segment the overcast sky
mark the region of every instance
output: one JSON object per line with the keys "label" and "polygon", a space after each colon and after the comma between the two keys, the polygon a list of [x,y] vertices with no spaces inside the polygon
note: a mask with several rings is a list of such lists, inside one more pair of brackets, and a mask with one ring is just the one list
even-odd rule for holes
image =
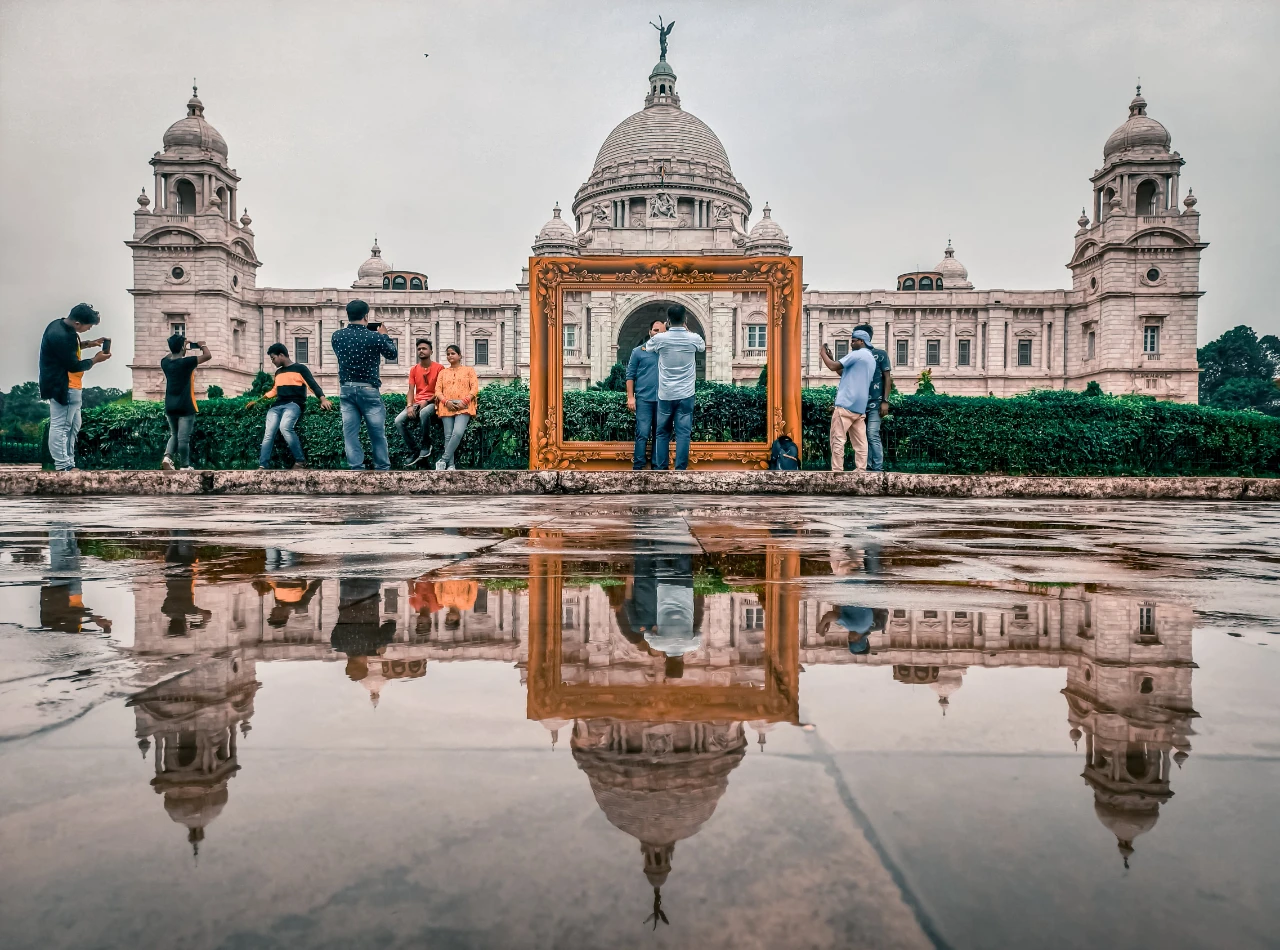
{"label": "overcast sky", "polygon": [[926,3],[578,2],[306,2],[134,3],[4,0],[0,5],[0,280],[6,346],[0,347],[0,388],[34,377],[41,328],[82,299],[99,308],[119,356],[90,377],[94,384],[128,386],[132,345],[129,250],[136,195],[153,181],[148,161],[168,125],[183,116],[194,75],[210,122],[225,136],[257,238],[260,287],[348,286],[376,234],[391,263],[428,273],[433,288],[511,288],[554,201],[568,207],[609,130],[641,106],[658,43],[649,19],[676,20],[669,47],[683,105],[717,132],[758,213],[767,200],[801,256],[811,289],[891,288],[898,272],[937,263],[949,235],[978,288],[1068,288],[1073,231],[1108,134],[1123,121],[1139,74],[1150,114],[1168,127],[1202,211],[1201,343],[1240,323],[1277,333],[1280,167],[1280,3]]}

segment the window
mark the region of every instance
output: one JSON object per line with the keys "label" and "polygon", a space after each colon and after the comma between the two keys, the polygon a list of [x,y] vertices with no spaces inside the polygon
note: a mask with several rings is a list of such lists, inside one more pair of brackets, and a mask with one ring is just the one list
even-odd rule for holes
{"label": "window", "polygon": [[237,326],[232,329],[232,354],[237,357],[241,356],[241,348],[242,334],[240,328]]}
{"label": "window", "polygon": [[902,290],[906,291],[915,290],[915,278],[906,278],[902,283]]}
{"label": "window", "polygon": [[185,336],[186,332],[186,326],[185,322],[171,322],[170,325],[171,334],[177,334]]}
{"label": "window", "polygon": [[842,359],[849,352],[850,344],[849,340],[845,339],[839,339],[835,341],[834,355],[837,361]]}
{"label": "window", "polygon": [[1094,331],[1088,331],[1086,339],[1086,360],[1092,360],[1095,356],[1095,342],[1096,336]]}
{"label": "window", "polygon": [[920,290],[933,290],[933,279],[927,276],[920,278]]}
{"label": "window", "polygon": [[766,346],[766,325],[747,325],[747,349],[764,349]]}
{"label": "window", "polygon": [[233,274],[231,282],[233,289],[238,289],[238,276]]}
{"label": "window", "polygon": [[961,366],[970,366],[970,357],[971,341],[966,339],[957,340],[957,363]]}
{"label": "window", "polygon": [[185,276],[185,270],[180,266],[174,266],[171,270],[170,274],[173,280],[182,280]]}
{"label": "window", "polygon": [[402,290],[406,289],[406,279],[402,276],[395,276],[392,281],[392,289],[397,290]]}
{"label": "window", "polygon": [[564,327],[564,348],[569,349],[576,349],[577,345],[577,326],[573,324],[566,324]]}
{"label": "window", "polygon": [[382,283],[382,289],[390,289],[391,282],[389,277],[384,277]]}
{"label": "window", "polygon": [[926,363],[930,366],[936,366],[940,365],[940,340],[926,340]]}
{"label": "window", "polygon": [[939,291],[944,289],[943,282],[941,278],[937,278],[935,282],[935,290],[939,290]]}
{"label": "window", "polygon": [[1136,214],[1141,215],[1151,215],[1156,213],[1157,184],[1154,180],[1148,179],[1140,183],[1136,192]]}
{"label": "window", "polygon": [[191,215],[196,213],[196,192],[192,182],[184,178],[177,181],[175,190],[176,196],[176,213],[180,214]]}
{"label": "window", "polygon": [[423,286],[421,278],[417,277],[413,277],[410,279],[409,288],[412,290],[422,290]]}
{"label": "window", "polygon": [[305,363],[309,363],[309,338],[305,337],[295,337],[293,357],[298,362]]}
{"label": "window", "polygon": [[1139,639],[1149,642],[1155,640],[1156,636],[1155,604],[1142,604],[1139,608]]}
{"label": "window", "polygon": [[959,620],[964,620],[968,619],[968,615],[967,611],[955,611],[953,615],[954,619]]}
{"label": "window", "polygon": [[1032,342],[1029,340],[1019,340],[1017,351],[1017,366],[1032,366]]}
{"label": "window", "polygon": [[487,366],[489,362],[489,339],[478,338],[473,341],[474,351],[473,365],[480,366]]}
{"label": "window", "polygon": [[747,630],[760,630],[764,629],[764,608],[761,606],[751,606],[744,608],[743,623],[743,628]]}
{"label": "window", "polygon": [[1157,326],[1145,326],[1143,329],[1143,352],[1146,354],[1157,354],[1160,352],[1159,347],[1159,338],[1160,328]]}
{"label": "window", "polygon": [[1152,267],[1146,273],[1146,278],[1148,282],[1155,283],[1160,279],[1161,273],[1159,269]]}
{"label": "window", "polygon": [[896,340],[895,364],[899,366],[905,366],[908,364],[909,352],[909,341],[905,339]]}

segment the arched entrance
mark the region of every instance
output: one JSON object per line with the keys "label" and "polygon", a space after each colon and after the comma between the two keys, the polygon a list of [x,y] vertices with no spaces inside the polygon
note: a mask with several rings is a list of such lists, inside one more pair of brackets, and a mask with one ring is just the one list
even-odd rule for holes
{"label": "arched entrance", "polygon": [[[666,320],[667,308],[677,301],[658,299],[640,306],[627,317],[618,331],[617,344],[617,361],[625,366],[629,359],[632,349],[648,338],[648,331],[652,321],[659,319]],[[687,309],[686,327],[693,332],[707,339],[707,334],[697,315],[691,309]],[[706,352],[701,352],[696,355],[696,367],[697,379],[701,381],[706,378]]]}

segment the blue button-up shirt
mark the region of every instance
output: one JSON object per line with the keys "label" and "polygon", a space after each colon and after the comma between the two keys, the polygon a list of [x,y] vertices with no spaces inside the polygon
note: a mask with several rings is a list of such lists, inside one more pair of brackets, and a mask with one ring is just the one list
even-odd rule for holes
{"label": "blue button-up shirt", "polygon": [[634,395],[637,400],[654,401],[658,400],[658,384],[659,378],[658,355],[643,346],[637,346],[631,350],[626,372],[626,379],[633,382]]}

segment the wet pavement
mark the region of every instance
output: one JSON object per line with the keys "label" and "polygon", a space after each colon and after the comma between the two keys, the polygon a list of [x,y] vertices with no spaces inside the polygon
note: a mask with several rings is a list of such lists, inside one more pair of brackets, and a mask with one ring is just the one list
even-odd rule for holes
{"label": "wet pavement", "polygon": [[1280,507],[1259,503],[771,497],[280,498],[0,499],[0,933],[4,947],[348,948],[353,947],[1277,947],[1280,927],[1280,715]]}

